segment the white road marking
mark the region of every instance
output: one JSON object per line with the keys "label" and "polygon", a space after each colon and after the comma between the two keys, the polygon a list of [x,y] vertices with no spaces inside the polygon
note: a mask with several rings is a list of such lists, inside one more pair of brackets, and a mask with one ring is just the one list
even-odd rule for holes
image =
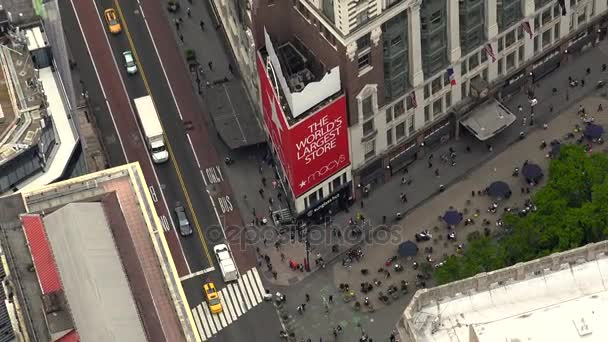
{"label": "white road marking", "polygon": [[196,326],[197,326],[200,338],[204,341],[206,340],[206,336],[202,327],[201,320],[198,315],[197,310],[192,310],[192,314],[195,321]]}
{"label": "white road marking", "polygon": [[217,321],[218,325],[218,329],[216,329],[216,327],[213,317],[216,315],[211,314],[208,307],[207,307],[206,303],[203,303],[202,308],[204,312],[204,316],[208,318],[208,322],[211,329],[212,335],[216,334],[222,328],[219,328],[219,321]]}
{"label": "white road marking", "polygon": [[231,284],[227,287],[230,294],[230,296],[229,296],[232,301],[234,305],[235,312],[237,317],[239,317],[242,315],[242,311],[238,300],[233,288],[234,284]]}
{"label": "white road marking", "polygon": [[227,288],[222,289],[221,294],[222,292],[222,297],[226,306],[228,313],[229,314],[226,314],[228,320],[229,317],[229,321],[235,321],[237,318],[229,293],[229,287],[225,287]]}
{"label": "white road marking", "polygon": [[198,305],[196,309],[198,313],[201,318],[203,326],[204,332],[202,333],[208,337],[211,337],[212,335],[211,329],[205,316],[204,315],[204,311],[201,305]]}
{"label": "white road marking", "polygon": [[187,139],[189,143],[197,165],[199,169],[201,168],[201,164],[200,163],[197,155],[194,148],[190,135],[187,133],[186,132]]}
{"label": "white road marking", "polygon": [[[252,308],[252,306],[248,298],[247,293],[245,289],[244,285],[242,281],[239,281],[238,283],[240,290],[240,292],[243,297],[245,301],[247,311],[248,310]],[[246,311],[245,309],[244,311]]]}
{"label": "white road marking", "polygon": [[199,275],[202,275],[216,270],[215,269],[214,267],[209,267],[209,268],[192,273],[184,276],[180,278],[180,281],[182,281],[195,277]]}

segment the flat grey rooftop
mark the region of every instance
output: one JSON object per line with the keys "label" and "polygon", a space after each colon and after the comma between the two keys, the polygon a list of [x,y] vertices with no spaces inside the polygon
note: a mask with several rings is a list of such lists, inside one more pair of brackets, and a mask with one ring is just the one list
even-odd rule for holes
{"label": "flat grey rooftop", "polygon": [[476,136],[479,140],[484,141],[498,134],[512,124],[516,119],[515,115],[505,106],[495,99],[489,99],[489,100],[480,105],[469,114],[466,118],[461,121],[462,125],[468,129],[472,134]]}
{"label": "flat grey rooftop", "polygon": [[206,94],[205,100],[216,129],[220,137],[230,149],[235,149],[260,143],[265,142],[265,136],[255,114],[252,110],[243,86],[240,82],[230,81],[229,82],[210,86],[205,90]]}
{"label": "flat grey rooftop", "polygon": [[101,203],[71,203],[46,216],[44,221],[48,237],[63,285],[65,296],[69,304],[77,331],[82,341],[118,341],[147,341],[133,297]]}

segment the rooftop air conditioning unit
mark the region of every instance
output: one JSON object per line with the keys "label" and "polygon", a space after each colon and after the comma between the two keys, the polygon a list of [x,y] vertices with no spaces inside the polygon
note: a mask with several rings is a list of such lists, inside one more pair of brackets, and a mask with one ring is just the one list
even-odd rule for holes
{"label": "rooftop air conditioning unit", "polygon": [[290,78],[289,83],[290,87],[296,92],[299,92],[303,90],[304,88],[304,84],[300,76],[298,75],[294,75],[294,76]]}

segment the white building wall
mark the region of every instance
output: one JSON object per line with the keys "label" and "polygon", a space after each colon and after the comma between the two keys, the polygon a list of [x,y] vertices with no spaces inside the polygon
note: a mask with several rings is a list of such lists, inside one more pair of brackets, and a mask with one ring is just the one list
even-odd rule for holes
{"label": "white building wall", "polygon": [[[420,39],[420,3],[416,1],[408,1],[408,11],[410,55],[410,70],[415,71],[409,76],[414,88],[400,99],[376,109],[374,120],[375,133],[374,144],[375,156],[381,155],[391,148],[406,140],[417,132],[430,126],[435,122],[444,118],[450,107],[461,101],[463,97],[470,94],[470,80],[478,75],[484,77],[490,83],[507,76],[532,59],[549,49],[581,25],[586,25],[592,18],[603,14],[608,8],[608,2],[604,0],[580,0],[571,11],[568,0],[566,1],[568,16],[559,15],[537,29],[534,26],[535,16],[542,15],[543,11],[549,9],[553,11],[554,6],[559,6],[556,0],[541,9],[536,9],[533,0],[522,1],[523,18],[512,26],[499,34],[497,22],[496,0],[486,0],[486,22],[488,42],[492,47],[497,61],[493,63],[484,50],[485,43],[465,56],[461,56],[458,1],[448,1],[448,57],[457,81],[457,86],[444,85],[435,92],[431,91],[425,99],[425,86],[431,88],[432,80],[443,75],[445,71],[424,77],[422,70]],[[362,143],[363,135],[362,119],[358,124],[350,127],[351,141],[351,153],[353,169],[358,169],[375,157],[365,158],[366,145]],[[416,95],[418,107],[406,111],[404,115],[387,122],[387,112],[391,112],[397,102],[404,101],[413,91]],[[398,140],[396,136],[396,126],[408,120],[412,115],[415,119],[414,131],[406,130],[405,136]],[[532,40],[521,27],[524,21],[528,22],[533,32]],[[550,30],[550,43],[542,45],[542,33]],[[442,110],[439,114],[433,113],[433,105],[441,100]],[[479,61],[478,65],[471,69],[469,62],[475,55]],[[374,22],[373,27],[366,27],[366,32],[380,27],[383,22]],[[507,35],[515,34],[515,41],[507,45]],[[579,16],[582,12],[587,14],[584,21],[579,22]],[[534,49],[534,39],[539,40],[537,52]],[[387,134],[392,134],[392,143],[388,144]],[[381,8],[385,9],[388,0],[384,0]],[[502,48],[499,52],[498,41],[502,40]],[[426,106],[431,114],[425,115]],[[559,23],[558,33],[555,28]],[[569,25],[573,19],[572,29]]]}

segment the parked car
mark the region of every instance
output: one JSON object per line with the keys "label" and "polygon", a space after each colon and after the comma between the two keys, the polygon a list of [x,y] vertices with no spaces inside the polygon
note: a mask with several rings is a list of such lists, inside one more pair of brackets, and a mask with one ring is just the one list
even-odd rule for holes
{"label": "parked car", "polygon": [[178,226],[179,226],[179,231],[182,236],[188,236],[192,234],[193,232],[189,221],[185,211],[185,208],[178,202],[176,205],[175,209],[174,209],[176,214]]}
{"label": "parked car", "polygon": [[124,65],[128,74],[136,74],[138,70],[132,52],[129,50],[122,52],[124,60]]}

